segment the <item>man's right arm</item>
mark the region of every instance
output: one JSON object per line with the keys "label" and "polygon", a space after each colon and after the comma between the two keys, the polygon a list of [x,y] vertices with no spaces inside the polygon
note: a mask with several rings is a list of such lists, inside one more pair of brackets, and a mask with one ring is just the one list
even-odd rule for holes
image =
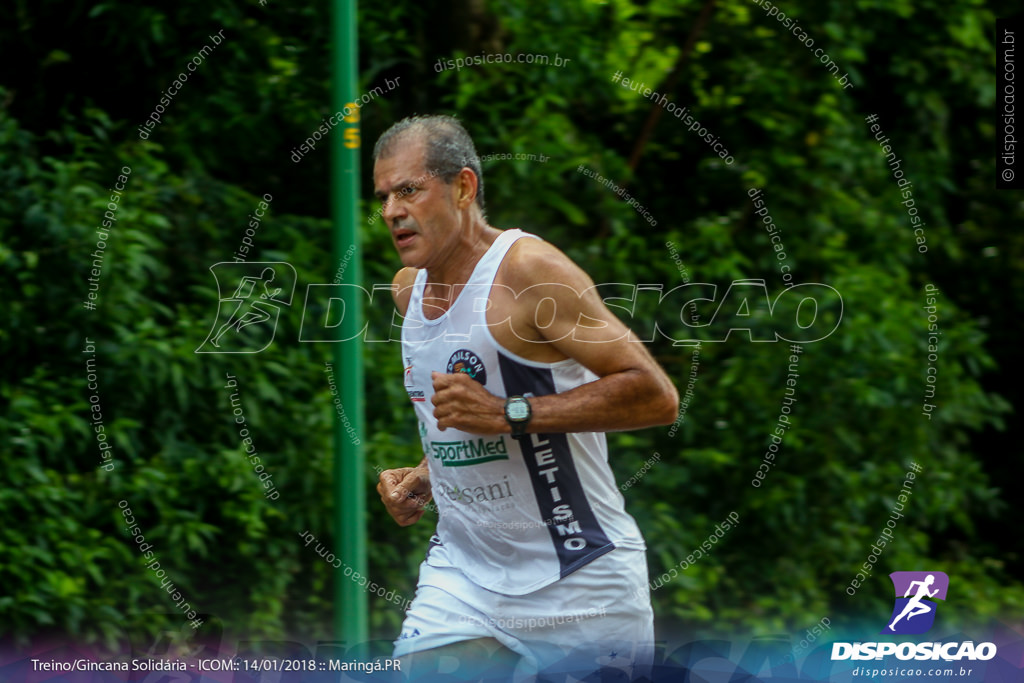
{"label": "man's right arm", "polygon": [[[429,475],[426,458],[423,458],[418,466],[392,469],[381,472],[377,489],[388,512],[400,526],[408,526],[419,520],[425,512],[423,508],[432,498]],[[395,274],[392,285],[392,295],[399,314],[405,316],[411,294],[411,287],[415,280],[418,269],[410,268],[403,268]]]}
{"label": "man's right arm", "polygon": [[396,307],[400,315],[405,317],[411,295],[413,285],[419,269],[406,267],[399,270],[393,278],[391,293]]}

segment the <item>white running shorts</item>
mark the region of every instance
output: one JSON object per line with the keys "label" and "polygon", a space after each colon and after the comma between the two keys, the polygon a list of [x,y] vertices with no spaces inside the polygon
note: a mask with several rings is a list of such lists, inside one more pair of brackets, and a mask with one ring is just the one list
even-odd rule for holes
{"label": "white running shorts", "polygon": [[[406,615],[400,637],[395,641],[394,658],[466,641],[491,637],[522,657],[514,677],[519,680],[541,673],[552,680],[578,680],[598,669],[619,669],[628,681],[649,676],[653,652],[653,614],[650,601],[645,551],[617,548],[554,583],[526,595],[510,596],[490,591],[473,583],[462,571],[449,563],[443,545],[434,545],[421,565],[417,592]],[[438,672],[456,679],[473,677],[470,671],[451,672],[452,662],[446,662]]]}

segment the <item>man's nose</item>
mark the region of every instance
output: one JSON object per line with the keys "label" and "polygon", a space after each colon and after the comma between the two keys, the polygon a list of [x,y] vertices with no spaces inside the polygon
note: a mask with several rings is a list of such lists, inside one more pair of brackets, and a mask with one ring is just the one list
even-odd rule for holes
{"label": "man's nose", "polygon": [[384,201],[382,215],[386,222],[390,223],[395,218],[399,218],[406,214],[405,208],[397,197],[390,196]]}

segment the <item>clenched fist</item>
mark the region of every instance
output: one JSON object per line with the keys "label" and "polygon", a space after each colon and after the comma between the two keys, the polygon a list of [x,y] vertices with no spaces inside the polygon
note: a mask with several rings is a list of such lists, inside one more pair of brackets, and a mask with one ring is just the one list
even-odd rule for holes
{"label": "clenched fist", "polygon": [[434,416],[440,429],[453,428],[470,433],[487,435],[500,434],[510,430],[504,416],[504,400],[487,391],[482,385],[465,373],[444,374],[436,371],[431,373],[434,391],[432,399],[434,406]]}
{"label": "clenched fist", "polygon": [[400,526],[408,526],[419,520],[424,514],[424,507],[432,498],[429,475],[426,465],[415,467],[409,467],[386,470],[380,474],[377,490],[388,512]]}

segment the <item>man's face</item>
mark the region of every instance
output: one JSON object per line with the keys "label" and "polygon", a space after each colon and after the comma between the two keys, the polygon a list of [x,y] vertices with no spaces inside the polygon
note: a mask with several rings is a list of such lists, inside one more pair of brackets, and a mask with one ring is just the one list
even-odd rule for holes
{"label": "man's face", "polygon": [[400,139],[391,155],[377,160],[374,170],[375,195],[382,203],[382,216],[389,227],[394,245],[404,266],[427,268],[442,259],[447,250],[457,236],[457,214],[452,195],[453,187],[427,171],[425,167],[425,144],[421,139],[405,143]]}

